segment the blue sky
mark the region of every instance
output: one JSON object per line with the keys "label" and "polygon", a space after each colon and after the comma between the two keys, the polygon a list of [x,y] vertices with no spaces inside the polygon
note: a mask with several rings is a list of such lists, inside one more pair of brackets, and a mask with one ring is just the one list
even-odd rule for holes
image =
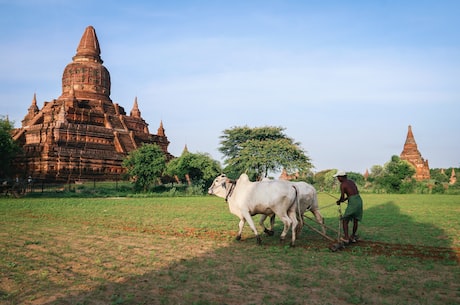
{"label": "blue sky", "polygon": [[374,165],[382,165],[402,152],[408,126],[411,125],[420,151],[432,168],[460,167],[460,1],[394,1],[390,0],[360,1],[242,1],[130,1],[0,0],[0,115],[7,115],[19,126],[36,92],[39,107],[61,95],[61,78],[65,66],[71,62],[83,32],[88,25],[94,26],[100,42],[102,58],[112,77],[111,99],[129,112],[136,96],[143,117],[149,124],[150,131],[155,134],[161,120],[171,143],[168,150],[178,157],[186,144],[191,152],[206,152],[221,161],[218,149],[222,130],[236,126],[282,126],[287,135],[300,143],[312,160],[316,171],[333,168],[362,173]]}

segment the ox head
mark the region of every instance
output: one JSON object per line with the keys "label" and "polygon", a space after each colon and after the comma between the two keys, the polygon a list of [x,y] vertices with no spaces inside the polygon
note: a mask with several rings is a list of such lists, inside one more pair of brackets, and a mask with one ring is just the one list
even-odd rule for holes
{"label": "ox head", "polygon": [[209,187],[208,192],[208,194],[213,195],[215,195],[219,197],[225,197],[227,193],[227,184],[229,181],[228,177],[224,174],[221,174],[214,179],[213,184]]}

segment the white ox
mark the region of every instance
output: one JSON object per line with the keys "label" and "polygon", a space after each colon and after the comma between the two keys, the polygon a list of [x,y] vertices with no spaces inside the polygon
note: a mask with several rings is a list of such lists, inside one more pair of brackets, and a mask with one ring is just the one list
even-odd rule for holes
{"label": "white ox", "polygon": [[284,224],[284,228],[280,238],[283,242],[290,227],[292,226],[292,235],[291,246],[295,246],[295,229],[298,223],[296,215],[295,215],[299,198],[297,188],[292,184],[286,181],[251,182],[246,174],[242,174],[236,182],[232,181],[223,174],[216,178],[207,193],[226,199],[228,203],[230,212],[235,215],[240,219],[237,240],[241,239],[242,232],[245,222],[247,222],[257,238],[257,243],[261,244],[261,239],[255,226],[252,216],[257,214],[270,215],[276,214]]}
{"label": "white ox", "polygon": [[[311,185],[305,182],[289,182],[298,189],[299,197],[299,204],[297,205],[296,214],[298,222],[298,226],[296,229],[296,236],[299,236],[303,226],[303,216],[306,211],[310,211],[315,217],[318,223],[321,225],[323,233],[325,234],[324,220],[319,210],[319,208],[316,189]],[[275,214],[271,215],[262,215],[259,222],[263,228],[265,233],[271,236],[274,234],[273,229],[274,228]],[[270,230],[265,227],[264,222],[267,216],[270,216]],[[263,179],[261,182],[262,184],[271,180]]]}

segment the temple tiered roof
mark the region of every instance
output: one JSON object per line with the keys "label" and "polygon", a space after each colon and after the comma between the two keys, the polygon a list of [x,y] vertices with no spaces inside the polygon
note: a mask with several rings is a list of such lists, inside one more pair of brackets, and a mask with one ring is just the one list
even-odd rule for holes
{"label": "temple tiered roof", "polygon": [[70,181],[82,179],[118,179],[123,170],[122,162],[129,152],[137,148],[144,143],[154,143],[160,146],[169,160],[173,157],[168,151],[169,142],[166,136],[162,120],[158,129],[158,134],[150,134],[147,123],[141,116],[136,96],[131,112],[128,116],[122,107],[110,99],[110,72],[102,65],[101,52],[96,32],[92,26],[87,26],[71,62],[66,66],[62,78],[62,93],[60,97],[49,102],[44,102],[43,108],[39,109],[35,93],[27,113],[22,122],[22,127],[15,130],[13,137],[23,147],[23,154],[15,161],[16,175],[51,181],[60,180]]}

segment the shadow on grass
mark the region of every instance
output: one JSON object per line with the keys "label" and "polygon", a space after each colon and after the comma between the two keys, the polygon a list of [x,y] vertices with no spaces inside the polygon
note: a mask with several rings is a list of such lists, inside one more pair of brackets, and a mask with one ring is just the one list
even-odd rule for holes
{"label": "shadow on grass", "polygon": [[359,245],[362,247],[369,247],[368,252],[375,254],[380,254],[388,256],[397,256],[417,258],[428,260],[432,259],[437,260],[447,260],[460,261],[459,253],[460,249],[453,247],[453,242],[452,238],[448,236],[444,230],[430,223],[417,222],[409,215],[401,213],[400,207],[392,201],[367,209],[364,216],[364,223],[360,224],[361,238]]}
{"label": "shadow on grass", "polygon": [[[69,278],[69,284],[58,284],[54,287],[42,286],[38,289],[55,289],[60,286],[60,291],[70,290],[66,295],[44,303],[28,302],[28,304],[64,305],[123,304],[345,304],[355,304],[379,302],[393,305],[403,299],[422,304],[453,304],[458,298],[459,283],[454,280],[459,273],[458,264],[450,260],[450,266],[439,264],[427,253],[435,249],[455,253],[450,247],[451,241],[447,239],[440,241],[435,248],[422,243],[446,234],[442,230],[430,224],[413,222],[410,216],[401,214],[398,206],[391,201],[365,211],[365,223],[360,226],[362,241],[338,253],[331,253],[327,248],[328,241],[304,227],[296,248],[278,244],[278,239],[283,226],[277,221],[275,237],[263,236],[263,246],[257,246],[251,231],[245,230],[242,242],[231,241],[219,234],[211,234],[205,229],[195,229],[193,236],[171,230],[161,238],[164,247],[169,247],[169,241],[174,245],[166,253],[177,256],[160,267],[143,263],[140,255],[127,258],[131,264],[144,264],[146,271],[142,274],[121,274],[118,280],[106,280],[104,274],[74,274],[77,278],[75,283]],[[129,232],[133,243],[144,240],[147,235],[156,234],[153,230],[130,227]],[[83,291],[74,291],[71,285],[82,285],[85,278],[92,283]],[[444,279],[435,278],[427,282],[427,278],[438,267]],[[115,245],[119,242],[119,249],[129,248],[123,239],[114,238]],[[120,236],[127,232],[125,227],[110,227]],[[337,218],[327,217],[326,223],[337,223]],[[419,287],[430,288],[430,295],[426,294]],[[186,254],[187,250],[197,253],[192,257]],[[375,257],[388,257],[380,263]],[[438,257],[444,261],[451,259],[450,253],[448,257]],[[387,269],[387,263],[397,270]],[[235,236],[238,221],[235,217]],[[351,275],[360,275],[356,279]],[[361,292],[360,285],[365,288]]]}

